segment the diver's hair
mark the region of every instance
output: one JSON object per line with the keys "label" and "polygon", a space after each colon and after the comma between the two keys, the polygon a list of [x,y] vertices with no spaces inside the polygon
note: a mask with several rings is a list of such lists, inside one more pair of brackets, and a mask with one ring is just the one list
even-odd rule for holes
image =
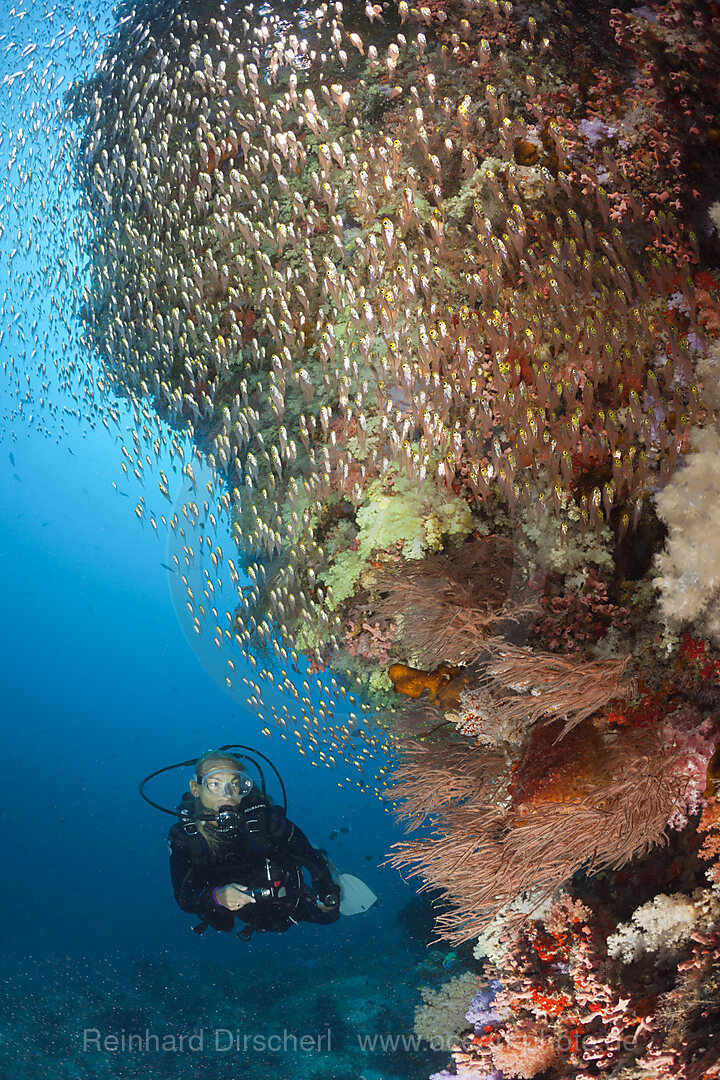
{"label": "diver's hair", "polygon": [[[225,766],[241,772],[245,771],[242,762],[233,756],[222,751],[209,750],[200,756],[195,763],[195,779],[199,784],[206,775],[215,768],[221,768]],[[195,825],[199,833],[206,841],[211,851],[215,853],[225,841],[212,830],[202,819],[198,814],[195,821]],[[194,801],[196,810],[199,810],[199,801],[196,797]]]}
{"label": "diver's hair", "polygon": [[208,750],[198,758],[195,764],[195,778],[198,782],[202,781],[203,777],[213,769],[227,765],[232,769],[242,772],[246,771],[241,761],[232,755],[222,751]]}
{"label": "diver's hair", "polygon": [[206,823],[199,819],[195,819],[195,826],[198,832],[206,841],[210,850],[215,854],[222,845],[224,840],[209,828]]}

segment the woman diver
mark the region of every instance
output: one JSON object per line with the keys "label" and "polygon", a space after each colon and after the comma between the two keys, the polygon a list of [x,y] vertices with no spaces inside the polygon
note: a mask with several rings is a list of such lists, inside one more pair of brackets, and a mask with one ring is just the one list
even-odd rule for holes
{"label": "woman diver", "polygon": [[[227,747],[205,753],[195,763],[195,772],[177,810],[178,821],[169,831],[170,869],[175,898],[182,911],[198,915],[203,921],[193,929],[200,933],[209,925],[220,931],[231,931],[237,918],[245,924],[238,936],[248,940],[253,932],[275,931],[281,933],[297,922],[332,923],[339,918],[340,888],[334,881],[325,853],[313,847],[302,832],[286,816],[284,809],[276,804],[254,782],[243,763],[249,759],[227,752]],[[305,881],[303,870],[308,870],[313,888]]]}

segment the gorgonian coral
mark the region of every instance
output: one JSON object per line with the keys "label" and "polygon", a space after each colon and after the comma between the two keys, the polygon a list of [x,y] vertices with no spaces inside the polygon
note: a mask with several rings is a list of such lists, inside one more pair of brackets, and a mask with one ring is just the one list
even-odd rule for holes
{"label": "gorgonian coral", "polygon": [[[535,776],[534,783],[523,784],[521,763],[517,781],[505,787],[510,803],[484,787],[488,780],[497,780],[497,766],[475,772],[476,787],[468,798],[460,785],[443,797],[441,809],[435,815],[434,838],[397,843],[390,864],[409,868],[451,904],[451,910],[438,915],[438,931],[452,942],[475,937],[514,897],[534,888],[540,902],[583,868],[589,871],[621,866],[665,839],[668,822],[680,800],[686,780],[673,774],[670,759],[657,732],[625,732],[603,736],[590,726],[578,727],[558,743],[561,732],[558,724],[534,731],[524,761]],[[422,805],[414,793],[413,806]],[[405,791],[413,791],[405,778]]]}

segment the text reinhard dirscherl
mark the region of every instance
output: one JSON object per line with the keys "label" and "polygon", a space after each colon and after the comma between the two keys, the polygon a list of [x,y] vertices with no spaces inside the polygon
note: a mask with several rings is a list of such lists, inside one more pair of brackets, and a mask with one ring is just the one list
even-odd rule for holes
{"label": "text reinhard dirscherl", "polygon": [[332,1051],[332,1031],[329,1027],[323,1032],[298,1034],[285,1028],[271,1033],[249,1032],[224,1028],[214,1028],[209,1031],[201,1028],[191,1033],[169,1033],[159,1034],[148,1029],[143,1032],[102,1032],[96,1028],[84,1028],[82,1034],[82,1050],[88,1052],[129,1054],[162,1053],[211,1053],[286,1052],[325,1053]]}

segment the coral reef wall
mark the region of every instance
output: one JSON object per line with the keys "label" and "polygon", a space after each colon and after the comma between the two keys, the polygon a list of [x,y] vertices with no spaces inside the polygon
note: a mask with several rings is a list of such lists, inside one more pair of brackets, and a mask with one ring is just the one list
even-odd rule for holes
{"label": "coral reef wall", "polygon": [[[238,598],[223,621],[209,574],[205,607],[188,585],[188,608],[199,630],[210,607],[232,685],[238,649],[258,680],[246,678],[250,706],[320,763],[364,785],[375,749],[389,750],[397,767],[374,778],[421,837],[398,844],[391,860],[434,889],[438,933],[455,945],[474,939],[494,989],[480,1023],[458,1029],[454,1068],[465,1077],[708,1077],[717,1075],[716,1026],[719,680],[717,494],[720,302],[718,219],[720,9],[686,0],[632,4],[431,0],[417,7],[399,4],[323,4],[313,11],[280,6],[253,20],[242,5],[120,6],[116,30],[92,78],[72,90],[72,108],[82,131],[81,178],[92,223],[92,284],[85,295],[85,336],[103,363],[105,390],[163,418],[213,470],[206,498],[188,457],[178,455],[193,494],[166,527],[204,521],[213,569],[230,579]],[[223,556],[210,536],[220,519],[230,522],[236,550]],[[144,473],[140,438],[125,453],[127,470]],[[142,498],[137,516],[157,518]]]}

